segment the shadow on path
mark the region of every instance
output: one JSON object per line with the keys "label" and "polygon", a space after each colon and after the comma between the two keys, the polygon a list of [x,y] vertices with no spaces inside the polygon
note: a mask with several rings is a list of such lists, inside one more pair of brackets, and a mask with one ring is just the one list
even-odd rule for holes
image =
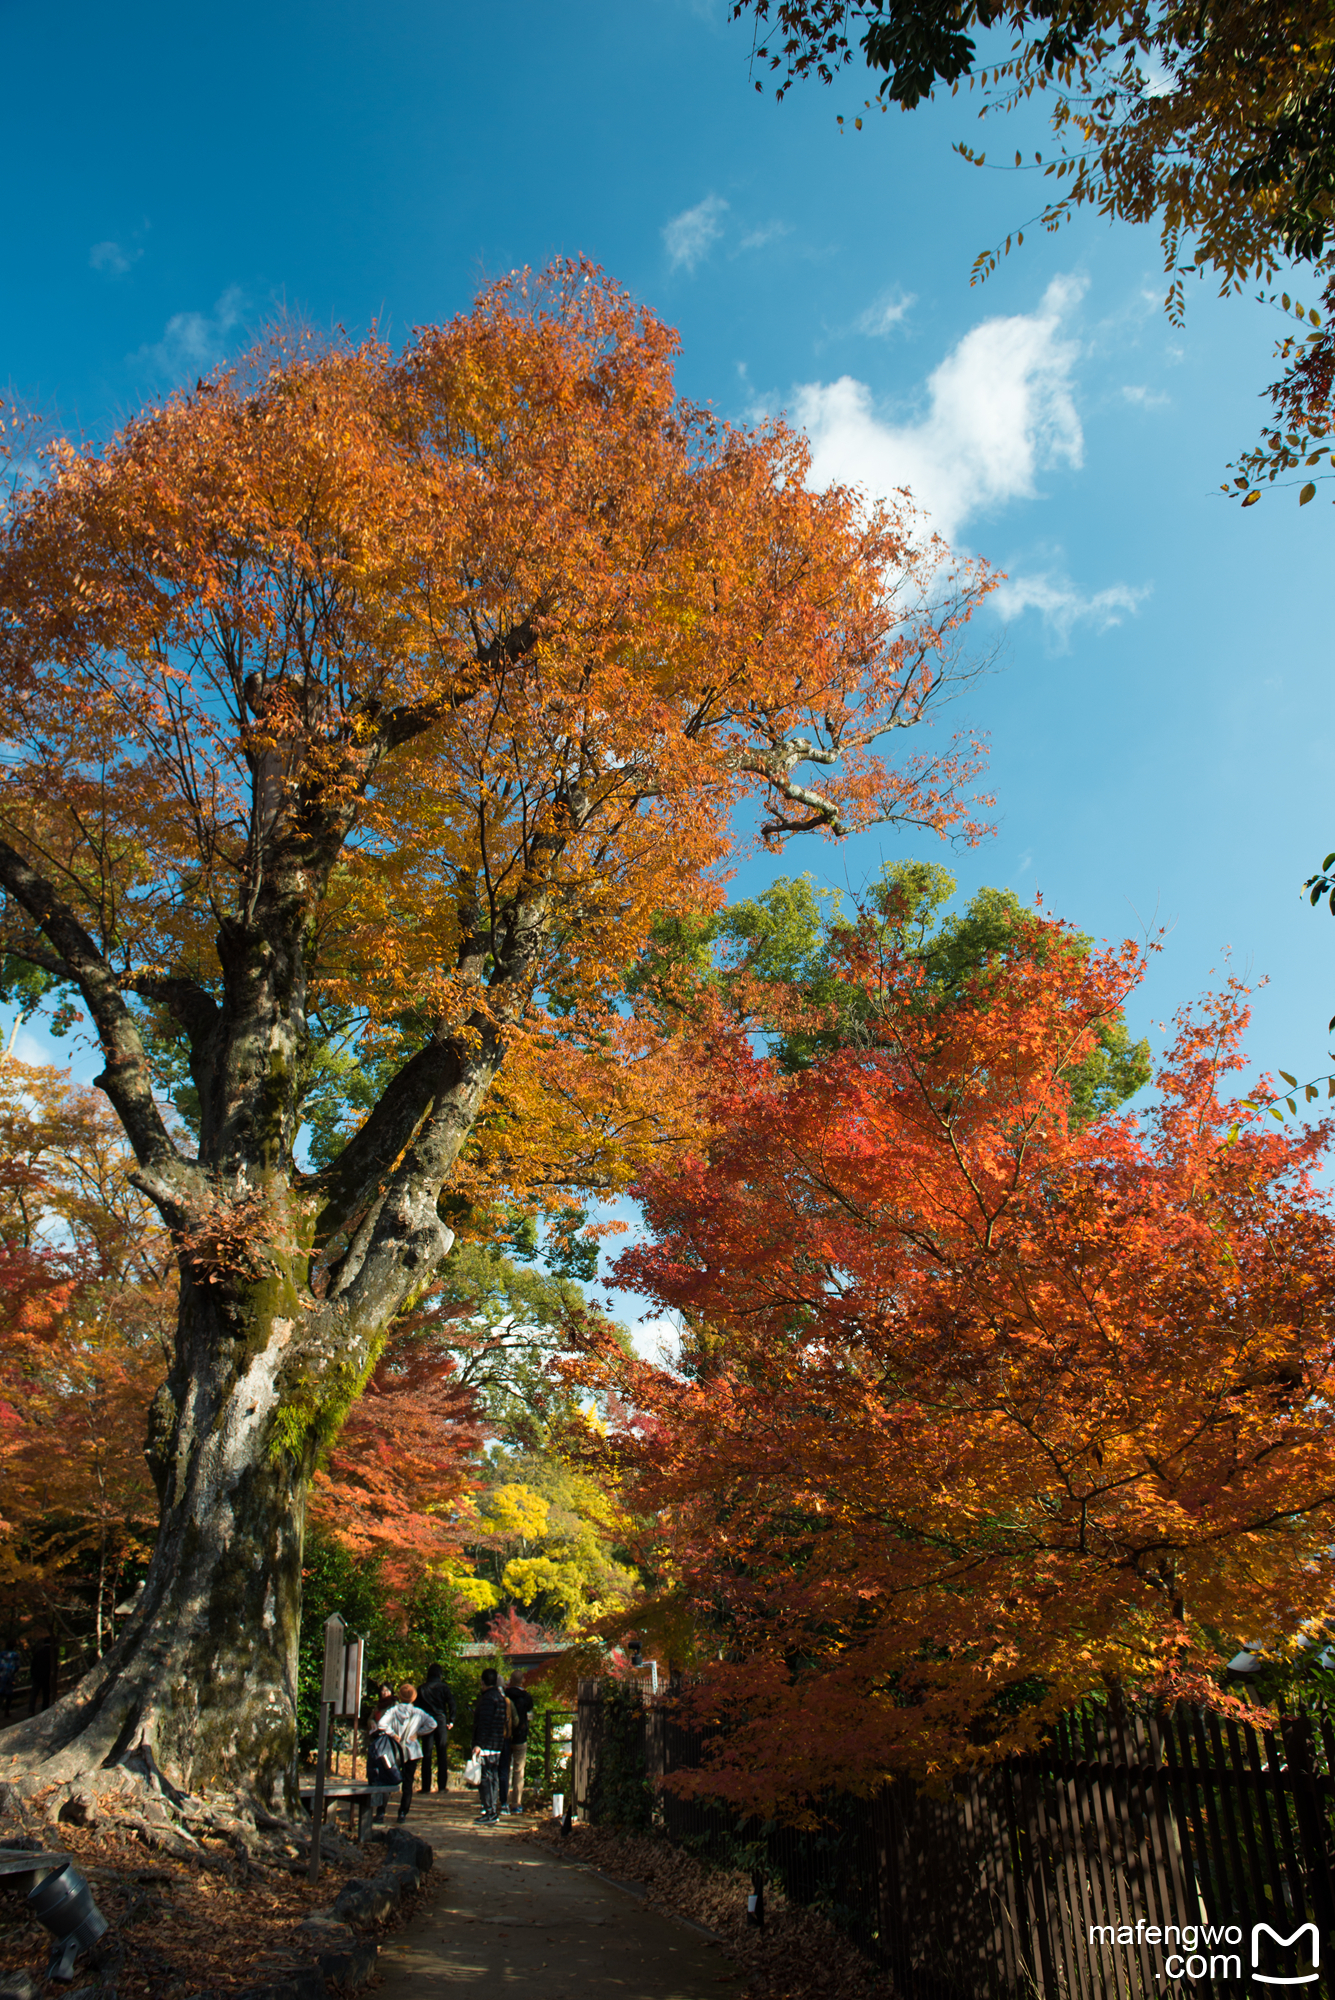
{"label": "shadow on path", "polygon": [[520,1837],[530,1818],[484,1830],[475,1824],[476,1794],[456,1790],[415,1799],[408,1826],[434,1847],[433,1890],[411,1926],[381,1952],[376,2000],[434,2000],[474,1983],[500,1989],[521,1985],[548,2000],[735,2000],[739,1976],[719,1946],[576,1863],[550,1857],[541,1847]]}

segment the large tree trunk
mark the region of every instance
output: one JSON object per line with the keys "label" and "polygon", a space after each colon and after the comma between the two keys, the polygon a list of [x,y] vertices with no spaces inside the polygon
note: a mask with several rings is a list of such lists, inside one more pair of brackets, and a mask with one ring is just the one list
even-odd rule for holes
{"label": "large tree trunk", "polygon": [[[320,1449],[335,1436],[393,1318],[430,1278],[454,1240],[438,1213],[437,1197],[501,1060],[496,1037],[479,1034],[466,1057],[444,1042],[409,1064],[387,1096],[389,1134],[372,1118],[357,1140],[384,1177],[313,1288],[311,1243],[334,1203],[323,1177],[296,1188],[272,1175],[262,1196],[242,1175],[240,1195],[197,1210],[200,1221],[180,1231],[182,1286],[174,1368],[152,1406],[147,1453],[162,1504],[158,1539],[139,1604],[116,1644],[53,1709],[0,1735],[0,1776],[12,1777],[29,1796],[93,1779],[98,1770],[122,1765],[188,1793],[257,1794],[266,1803],[295,1803],[297,1666],[305,1495]],[[424,1069],[430,1083],[425,1114],[402,1136],[413,1107],[397,1102]]]}
{"label": "large tree trunk", "polygon": [[[295,1775],[295,1710],[305,1496],[315,1448],[314,1397],[320,1358],[309,1350],[303,1316],[272,1311],[272,1285],[260,1285],[239,1301],[206,1284],[188,1284],[183,1292],[176,1367],[153,1407],[149,1450],[163,1503],[158,1541],[136,1610],[117,1643],[55,1707],[5,1734],[0,1749],[30,1769],[34,1753],[43,1759],[35,1777],[44,1786],[130,1759],[186,1791],[246,1788],[276,1802]],[[238,1339],[240,1317],[251,1338]]]}

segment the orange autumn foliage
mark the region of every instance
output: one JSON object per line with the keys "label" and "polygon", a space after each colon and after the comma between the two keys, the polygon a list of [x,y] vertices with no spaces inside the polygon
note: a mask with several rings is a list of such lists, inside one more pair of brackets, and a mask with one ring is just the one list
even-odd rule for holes
{"label": "orange autumn foliage", "polygon": [[1278,1129],[1228,1093],[1248,1015],[1235,988],[1181,1017],[1150,1108],[1077,1123],[1069,1117],[1068,1077],[1140,975],[1133,949],[1083,956],[1058,925],[1034,917],[1005,954],[951,998],[927,990],[919,957],[867,933],[847,941],[843,976],[866,991],[865,1025],[853,1042],[786,1077],[739,1036],[708,1049],[713,1137],[687,1170],[653,1175],[641,1187],[653,1239],[621,1258],[620,1279],[687,1317],[680,1370],[620,1364],[635,1411],[608,1444],[628,1505],[648,1522],[646,1555],[666,1583],[634,1616],[643,1631],[694,1632],[701,1710],[733,1722],[703,1783],[756,1810],[798,1812],[824,1786],[864,1788],[897,1768],[928,1774],[1033,1742],[1057,1710],[1109,1684],[1197,1696],[1246,1640],[1282,1646],[1335,1610],[1329,1549],[1335,1538],[1335,1216],[1314,1175],[1331,1131]]}
{"label": "orange autumn foliage", "polygon": [[0,1586],[10,1609],[57,1619],[83,1639],[87,1622],[98,1653],[113,1629],[112,1608],[127,1564],[148,1555],[156,1503],[144,1455],[149,1404],[164,1371],[176,1293],[165,1233],[128,1178],[132,1162],[101,1094],[71,1084],[67,1071],[0,1059]]}
{"label": "orange autumn foliage", "polygon": [[[735,805],[755,799],[765,840],[894,820],[972,836],[981,826],[962,788],[980,767],[977,743],[889,762],[879,746],[925,717],[954,677],[960,629],[994,578],[915,532],[908,496],[872,506],[846,487],[809,492],[807,441],[778,421],[748,433],[674,398],[675,334],[584,264],[504,280],[450,326],[422,329],[400,358],[374,342],[331,350],[279,340],[240,369],[139,419],[103,454],[56,446],[49,476],[16,510],[0,574],[10,625],[3,699],[11,771],[3,832],[22,858],[56,874],[96,937],[114,909],[113,970],[122,988],[178,1004],[169,981],[216,982],[218,925],[237,922],[253,887],[265,817],[306,796],[341,830],[287,893],[310,898],[314,920],[308,1001],[352,1011],[368,1055],[401,1046],[403,1012],[450,1027],[467,1023],[485,989],[508,1038],[503,1106],[455,1170],[461,1195],[623,1183],[649,1155],[665,1105],[690,1106],[690,1081],[612,1000],[657,911],[712,901]],[[58,971],[17,872],[13,874],[3,943]],[[519,977],[482,976],[500,929],[523,931]]]}
{"label": "orange autumn foliage", "polygon": [[473,1392],[459,1382],[455,1364],[410,1338],[390,1342],[311,1486],[310,1516],[352,1554],[379,1559],[392,1601],[429,1565],[445,1563],[462,1552],[461,1511],[472,1517],[466,1502],[479,1483],[472,1473],[484,1435],[476,1420]]}

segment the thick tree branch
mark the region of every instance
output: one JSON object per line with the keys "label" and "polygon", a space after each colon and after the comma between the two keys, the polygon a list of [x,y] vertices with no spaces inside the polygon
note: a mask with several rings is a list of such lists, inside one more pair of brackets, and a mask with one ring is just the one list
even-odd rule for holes
{"label": "thick tree branch", "polygon": [[461,1066],[460,1044],[454,1034],[435,1035],[392,1079],[365,1123],[330,1164],[306,1182],[303,1192],[320,1203],[314,1241],[317,1248],[325,1247],[376,1196],[378,1184],[390,1173],[439,1093],[457,1080]]}
{"label": "thick tree branch", "polygon": [[427,731],[446,716],[469,703],[500,667],[515,665],[535,648],[538,636],[536,622],[544,607],[540,605],[527,617],[487,643],[477,645],[475,665],[449,693],[428,702],[402,705],[381,710],[374,704],[368,704],[367,714],[375,723],[378,754],[398,748]]}
{"label": "thick tree branch", "polygon": [[120,982],[122,989],[165,1006],[174,1020],[185,1029],[193,1047],[207,1045],[221,1021],[221,1010],[212,995],[194,981],[184,977],[163,977],[144,974],[129,977]]}
{"label": "thick tree branch", "polygon": [[77,984],[92,1014],[106,1060],[106,1068],[95,1081],[106,1093],[122,1122],[141,1170],[134,1180],[154,1200],[170,1223],[184,1220],[191,1196],[197,1192],[197,1175],[173,1144],[153,1093],[150,1070],[138,1030],[115,977],[98,947],[67,905],[15,848],[0,840],[0,882],[50,941],[64,976]]}
{"label": "thick tree branch", "polygon": [[334,1305],[353,1324],[383,1325],[423,1290],[455,1240],[438,1213],[439,1194],[458,1158],[487,1091],[501,1065],[503,1051],[495,1028],[487,1028],[467,1055],[460,1053],[457,1081],[437,1095],[425,1120],[397,1166],[360,1261],[341,1276]]}
{"label": "thick tree branch", "polygon": [[54,952],[27,939],[18,940],[0,933],[0,955],[19,959],[60,980],[69,980],[71,975],[63,960]]}

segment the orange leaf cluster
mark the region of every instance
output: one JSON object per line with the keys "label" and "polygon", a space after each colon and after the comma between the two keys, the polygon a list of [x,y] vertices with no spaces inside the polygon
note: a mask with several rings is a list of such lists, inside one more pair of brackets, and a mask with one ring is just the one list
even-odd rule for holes
{"label": "orange leaf cluster", "polygon": [[0,1544],[0,1577],[11,1605],[73,1618],[81,1627],[91,1620],[98,1648],[109,1630],[117,1582],[129,1558],[144,1558],[156,1504],[144,1456],[148,1408],[163,1371],[176,1297],[164,1234],[127,1178],[131,1163],[105,1100],[72,1084],[63,1070],[19,1062],[10,1055],[0,1061]]}
{"label": "orange leaf cluster", "polygon": [[475,1419],[473,1391],[460,1384],[455,1363],[411,1340],[399,1340],[381,1357],[329,1455],[326,1467],[314,1476],[309,1505],[312,1516],[353,1554],[379,1558],[392,1601],[406,1589],[425,1566],[459,1556],[462,1548],[461,1508],[478,1484],[472,1473],[483,1434]]}

